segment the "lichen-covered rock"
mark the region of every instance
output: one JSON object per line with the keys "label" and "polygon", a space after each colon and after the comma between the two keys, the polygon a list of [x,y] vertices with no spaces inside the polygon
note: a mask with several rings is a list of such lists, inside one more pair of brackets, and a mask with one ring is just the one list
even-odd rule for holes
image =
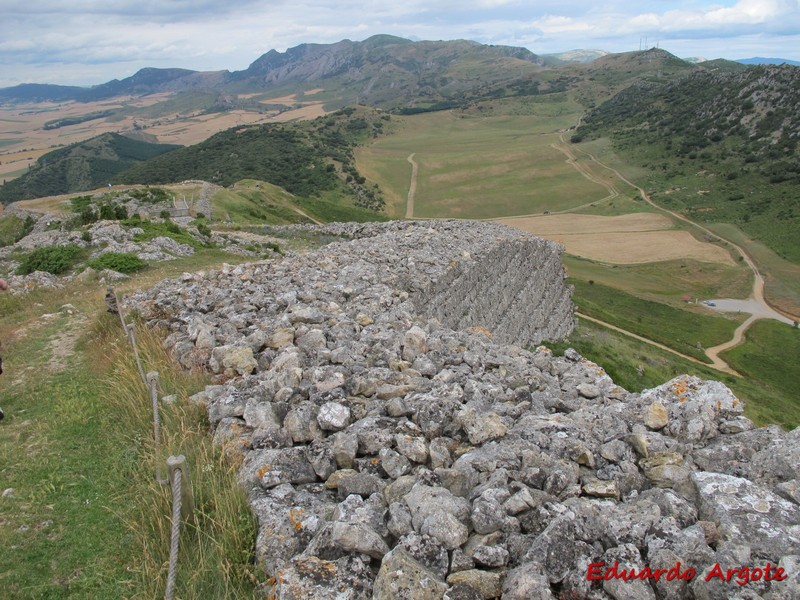
{"label": "lichen-covered rock", "polygon": [[[717,563],[734,567],[768,560],[795,570],[800,549],[798,432],[755,427],[742,414],[742,403],[722,385],[683,375],[653,390],[633,394],[615,385],[602,368],[569,348],[562,357],[530,344],[569,331],[574,321],[556,247],[493,223],[422,222],[377,224],[336,224],[312,229],[351,238],[313,253],[180,277],[127,300],[153,325],[169,331],[165,344],[187,368],[206,367],[224,380],[189,399],[207,408],[217,443],[241,466],[239,475],[260,525],[255,549],[258,563],[277,582],[271,591],[285,597],[408,598],[649,598],[685,600],[696,598],[791,598],[793,585],[762,581],[742,588],[731,582],[697,581]],[[694,581],[593,581],[586,578],[591,564],[610,562],[637,568],[693,567],[698,574]],[[241,369],[225,358],[232,348],[251,353]]]}
{"label": "lichen-covered rock", "polygon": [[668,414],[668,424],[663,428],[663,432],[682,441],[702,446],[720,433],[720,425],[725,422],[742,414],[744,409],[743,403],[726,387],[722,383],[714,381],[704,381],[694,376],[682,375],[660,386],[642,394],[642,401],[651,404],[658,403],[665,407]]}
{"label": "lichen-covered rock", "polygon": [[293,558],[288,565],[278,571],[275,577],[276,582],[274,590],[275,597],[285,600],[329,600],[333,597],[343,600],[368,600],[374,597],[372,587],[374,577],[368,561],[358,555],[348,555],[335,560],[324,560],[317,557],[301,555]]}
{"label": "lichen-covered rock", "polygon": [[447,585],[431,571],[417,561],[405,550],[399,548],[392,551],[384,557],[373,588],[373,600],[395,600],[401,598],[409,600],[440,600],[447,589]]}
{"label": "lichen-covered rock", "polygon": [[699,498],[699,514],[701,518],[718,523],[719,539],[748,545],[759,557],[768,557],[776,563],[782,556],[800,554],[800,507],[745,479],[717,473],[697,472],[692,475]]}

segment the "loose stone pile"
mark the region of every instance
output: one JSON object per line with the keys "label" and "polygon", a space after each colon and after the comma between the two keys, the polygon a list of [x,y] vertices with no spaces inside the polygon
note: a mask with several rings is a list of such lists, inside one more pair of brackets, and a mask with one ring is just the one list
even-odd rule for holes
{"label": "loose stone pile", "polygon": [[[568,334],[575,322],[555,245],[494,224],[458,222],[328,226],[321,230],[357,238],[277,262],[236,266],[166,282],[126,301],[153,324],[170,329],[166,342],[184,367],[206,366],[222,380],[190,399],[207,406],[215,440],[232,459],[241,461],[240,477],[259,521],[256,558],[273,580],[278,598],[474,599],[479,598],[797,598],[800,580],[800,434],[773,427],[757,429],[742,415],[743,405],[724,385],[684,376],[637,395],[615,385],[602,369],[570,349],[562,358],[531,344]],[[761,568],[761,575],[743,586],[713,574],[742,567]],[[782,581],[765,581],[764,568],[783,569]],[[619,573],[648,568],[648,576],[625,581]]]}

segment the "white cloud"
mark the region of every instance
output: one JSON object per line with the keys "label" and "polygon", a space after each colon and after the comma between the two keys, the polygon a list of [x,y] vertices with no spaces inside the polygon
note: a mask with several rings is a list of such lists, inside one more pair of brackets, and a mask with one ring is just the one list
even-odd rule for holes
{"label": "white cloud", "polygon": [[[800,0],[681,0],[641,3],[617,0],[594,3],[575,0],[414,0],[246,0],[89,0],[0,0],[0,87],[43,77],[57,76],[60,82],[88,84],[124,77],[145,66],[190,68],[199,70],[242,69],[267,50],[287,48],[305,42],[330,43],[346,38],[359,40],[381,32],[416,39],[473,39],[485,43],[521,45],[542,53],[589,47],[617,51],[636,49],[641,35],[665,42],[661,45],[679,55],[703,54],[736,58],[752,54],[750,48],[760,48],[765,53],[800,59]],[[47,65],[61,65],[60,72]]]}

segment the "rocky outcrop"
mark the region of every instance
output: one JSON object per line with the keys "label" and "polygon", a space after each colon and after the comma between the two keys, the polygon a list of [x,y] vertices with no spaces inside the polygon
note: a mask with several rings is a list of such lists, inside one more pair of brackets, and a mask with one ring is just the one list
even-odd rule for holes
{"label": "rocky outcrop", "polygon": [[569,349],[562,357],[530,342],[572,328],[572,313],[561,270],[552,265],[559,248],[506,228],[486,223],[442,222],[329,226],[324,231],[353,237],[309,254],[268,263],[244,265],[167,281],[126,301],[155,325],[170,330],[165,342],[184,366],[209,368],[220,380],[190,399],[207,407],[216,442],[232,460],[241,461],[240,478],[260,523],[255,555],[275,583],[273,593],[282,598],[797,598],[797,566],[800,562],[800,506],[792,462],[798,438],[777,428],[756,429],[743,415],[743,405],[725,386],[685,375],[638,395],[616,386],[602,368]]}

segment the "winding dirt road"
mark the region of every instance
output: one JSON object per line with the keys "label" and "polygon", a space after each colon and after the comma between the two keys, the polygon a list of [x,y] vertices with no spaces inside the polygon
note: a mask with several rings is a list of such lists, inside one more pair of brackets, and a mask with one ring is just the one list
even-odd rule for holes
{"label": "winding dirt road", "polygon": [[648,344],[692,362],[704,366],[713,368],[720,371],[739,376],[741,375],[734,370],[726,363],[720,359],[714,360],[712,357],[712,364],[705,363],[691,356],[682,353],[662,344],[611,324],[576,311],[576,316],[620,333],[626,336]]}
{"label": "winding dirt road", "polygon": [[[652,207],[672,217],[688,224],[698,229],[714,239],[722,240],[737,252],[753,274],[753,288],[749,300],[757,304],[758,310],[753,312],[750,317],[737,328],[732,339],[724,343],[705,350],[706,354],[712,362],[712,367],[720,371],[740,375],[718,356],[723,352],[741,343],[748,328],[757,320],[764,318],[771,318],[787,323],[788,316],[776,310],[765,301],[764,294],[764,280],[756,264],[745,250],[740,246],[691,220],[683,215],[662,207],[655,203],[642,187],[635,184],[617,170],[604,163],[592,154],[576,146],[575,150],[582,153],[600,167],[611,172],[620,180],[636,190],[642,199]],[[578,169],[580,173],[586,176],[586,169],[580,169],[577,162],[571,162]],[[561,133],[560,138],[561,142],[565,144],[566,131]],[[598,177],[586,177],[595,182],[599,183]],[[561,151],[568,156],[574,156],[565,149]],[[638,337],[630,332],[621,332]],[[603,182],[604,187],[610,188]],[[610,324],[600,323],[607,326]]]}

